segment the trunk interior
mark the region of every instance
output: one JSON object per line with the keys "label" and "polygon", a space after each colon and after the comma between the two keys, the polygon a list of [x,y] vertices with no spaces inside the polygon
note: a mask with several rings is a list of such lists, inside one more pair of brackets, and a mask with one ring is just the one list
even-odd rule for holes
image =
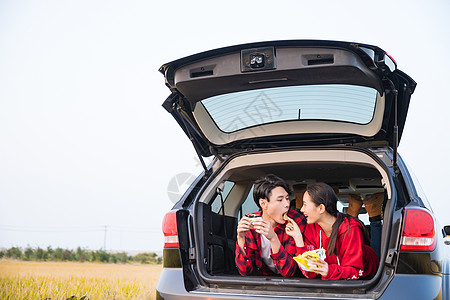
{"label": "trunk interior", "polygon": [[[237,224],[243,215],[259,211],[253,199],[253,184],[256,179],[267,174],[274,174],[284,179],[290,186],[310,184],[314,182],[325,182],[333,187],[338,197],[338,210],[345,213],[349,205],[349,194],[358,195],[363,199],[375,193],[384,193],[383,209],[384,219],[393,205],[388,205],[391,199],[392,189],[388,175],[380,154],[374,155],[366,151],[333,149],[321,151],[315,150],[274,152],[240,156],[226,160],[219,168],[199,198],[194,209],[197,252],[197,267],[201,280],[205,285],[218,284],[235,286],[253,282],[253,286],[259,280],[264,280],[266,285],[273,281],[273,292],[280,288],[289,288],[297,286],[309,287],[318,286],[326,290],[326,283],[318,279],[305,279],[299,271],[298,276],[287,278],[274,275],[270,279],[260,276],[240,276],[235,265],[236,233]],[[358,217],[366,226],[370,235],[370,222],[366,209],[362,205]],[[387,233],[384,225],[379,242],[383,250],[391,235]],[[354,289],[368,280],[356,280],[352,281],[338,281],[343,284]],[[293,191],[290,197],[291,203],[290,208],[300,212],[300,204]],[[382,271],[378,270],[376,277],[379,281]],[[385,257],[386,253],[381,253],[381,260]],[[374,284],[375,278],[370,281]]]}

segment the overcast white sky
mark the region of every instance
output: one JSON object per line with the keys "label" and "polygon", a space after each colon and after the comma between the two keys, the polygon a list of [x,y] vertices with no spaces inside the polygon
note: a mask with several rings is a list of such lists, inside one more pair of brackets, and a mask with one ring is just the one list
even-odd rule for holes
{"label": "overcast white sky", "polygon": [[409,114],[399,150],[420,181],[441,223],[450,224],[449,169],[450,98],[447,91],[450,69],[449,2],[444,0],[414,1],[230,1],[220,3],[213,1],[25,1],[1,0],[0,5],[0,247],[22,246],[74,248],[78,246],[93,249],[140,250],[154,251],[162,248],[161,224],[163,216],[172,206],[168,192],[169,182],[178,174],[197,174],[201,169],[190,143],[161,104],[169,94],[158,68],[164,63],[198,52],[230,45],[265,40],[296,39],[322,39],[352,41],[377,45],[392,55],[400,68],[418,82],[418,86],[411,102]]}

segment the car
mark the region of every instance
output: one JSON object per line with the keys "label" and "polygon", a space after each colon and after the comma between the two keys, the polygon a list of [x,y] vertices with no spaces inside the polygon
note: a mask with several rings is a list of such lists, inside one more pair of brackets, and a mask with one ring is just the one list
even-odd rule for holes
{"label": "car", "polygon": [[[450,226],[444,226],[443,230],[444,238],[444,242],[446,245],[450,245]],[[449,252],[450,254],[450,250],[449,248]]]}
{"label": "car", "polygon": [[[204,169],[164,218],[162,227],[164,236],[163,269],[156,288],[156,299],[446,299],[450,298],[449,260],[444,253],[444,232],[420,186],[397,151],[404,127],[410,101],[417,84],[411,77],[398,69],[395,60],[378,46],[349,42],[312,40],[285,40],[253,43],[231,46],[199,53],[164,64],[159,68],[171,93],[162,105],[173,117],[192,143]],[[295,276],[240,276],[235,265],[236,231],[238,221],[245,215],[258,210],[252,198],[254,180],[266,174],[274,174],[284,179],[290,186],[323,182],[335,187],[340,212],[347,212],[350,194],[357,194],[363,198],[378,193],[384,193],[381,238],[380,266],[372,279],[326,281]],[[359,212],[359,219],[369,226],[367,211],[362,207]],[[291,195],[292,206],[295,210],[295,198]]]}

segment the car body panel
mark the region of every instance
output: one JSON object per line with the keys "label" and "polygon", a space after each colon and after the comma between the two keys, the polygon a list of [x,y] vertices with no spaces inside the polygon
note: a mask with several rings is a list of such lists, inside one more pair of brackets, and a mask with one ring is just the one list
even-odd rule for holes
{"label": "car body panel", "polygon": [[[402,299],[446,299],[442,292],[442,279],[440,276],[432,275],[419,275],[397,274],[395,276],[386,289],[380,299],[391,299],[395,300]],[[413,287],[424,287],[422,288],[411,288]]]}

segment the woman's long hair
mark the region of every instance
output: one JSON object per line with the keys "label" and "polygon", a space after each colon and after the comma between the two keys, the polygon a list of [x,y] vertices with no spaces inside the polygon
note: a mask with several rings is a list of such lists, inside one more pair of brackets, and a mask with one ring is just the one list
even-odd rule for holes
{"label": "woman's long hair", "polygon": [[327,250],[326,250],[329,255],[333,254],[337,254],[336,244],[338,236],[338,230],[345,218],[349,223],[347,233],[350,228],[350,219],[352,218],[356,220],[360,223],[363,233],[364,241],[368,246],[369,242],[370,244],[367,231],[364,224],[358,219],[351,216],[347,214],[340,213],[337,209],[337,203],[338,199],[334,191],[331,186],[322,182],[318,182],[307,186],[306,190],[311,198],[313,203],[317,206],[323,204],[327,212],[333,216],[337,218],[335,222],[332,226],[332,231],[330,236]]}

